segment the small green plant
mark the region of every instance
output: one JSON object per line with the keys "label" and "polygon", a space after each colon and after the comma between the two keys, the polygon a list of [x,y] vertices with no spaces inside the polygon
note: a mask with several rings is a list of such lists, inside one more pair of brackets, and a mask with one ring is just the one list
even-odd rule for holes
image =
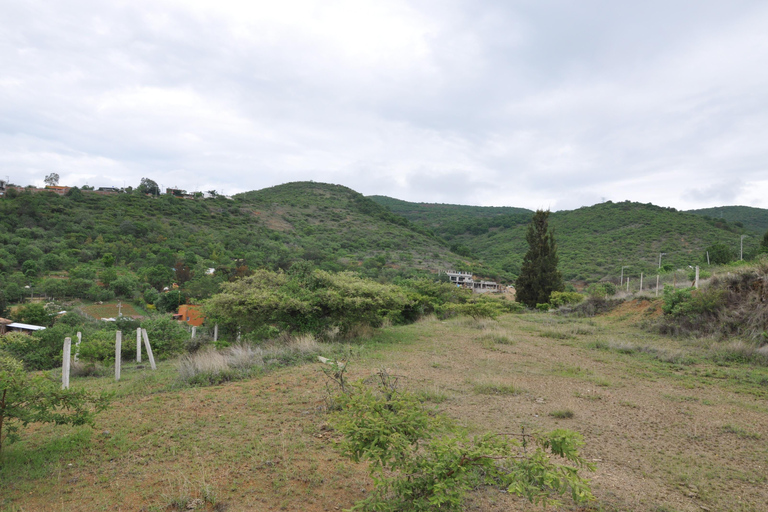
{"label": "small green plant", "polygon": [[[345,436],[339,446],[341,452],[355,462],[367,461],[375,486],[367,498],[357,503],[352,510],[398,512],[443,510],[452,511],[461,510],[464,497],[470,489],[479,485],[502,485],[509,492],[522,496],[535,503],[557,503],[557,497],[568,493],[576,503],[584,503],[593,499],[588,482],[579,475],[579,469],[595,469],[578,452],[584,441],[578,433],[566,430],[557,430],[544,434],[489,434],[472,437],[465,430],[455,427],[445,416],[425,408],[416,395],[397,389],[396,380],[381,370],[376,386],[359,382],[351,385],[335,399],[340,408],[333,417],[334,427]],[[559,464],[556,459],[561,460],[567,464]]]}
{"label": "small green plant", "polygon": [[107,394],[93,395],[83,390],[61,389],[60,384],[43,375],[32,376],[24,371],[20,362],[7,355],[0,359],[0,457],[5,441],[13,442],[19,439],[18,431],[20,427],[25,427],[32,423],[53,423],[57,425],[92,425],[95,414],[105,409],[110,402]]}
{"label": "small green plant", "polygon": [[569,409],[564,409],[566,410],[558,410],[552,411],[548,414],[552,417],[558,419],[570,419],[574,417],[574,413],[573,411]]}
{"label": "small green plant", "polygon": [[510,384],[482,383],[478,383],[473,386],[474,392],[478,394],[487,395],[516,395],[520,392],[514,385]]}
{"label": "small green plant", "polygon": [[734,434],[740,438],[745,439],[750,439],[757,440],[763,437],[758,433],[748,431],[738,426],[730,424],[727,424],[721,427],[721,432],[727,433]]}

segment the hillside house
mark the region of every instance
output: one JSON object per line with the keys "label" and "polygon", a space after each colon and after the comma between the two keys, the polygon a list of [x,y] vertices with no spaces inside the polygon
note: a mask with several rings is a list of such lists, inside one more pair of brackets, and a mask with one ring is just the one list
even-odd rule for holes
{"label": "hillside house", "polygon": [[191,326],[198,327],[202,325],[205,320],[199,305],[184,304],[179,306],[178,312],[172,316],[173,318],[178,321],[186,323]]}
{"label": "hillside house", "polygon": [[457,286],[471,289],[476,293],[500,292],[501,288],[498,283],[491,281],[486,281],[482,280],[476,281],[471,273],[467,272],[455,271],[445,271],[445,273],[449,278],[451,283]]}
{"label": "hillside house", "polygon": [[46,327],[27,324],[16,322],[12,322],[4,325],[5,330],[4,333],[15,332],[21,332],[29,334],[36,331],[45,330]]}

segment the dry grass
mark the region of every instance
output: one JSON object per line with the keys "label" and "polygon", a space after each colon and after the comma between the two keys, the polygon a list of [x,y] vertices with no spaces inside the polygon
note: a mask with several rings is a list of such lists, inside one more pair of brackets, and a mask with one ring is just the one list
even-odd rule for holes
{"label": "dry grass", "polygon": [[[592,480],[597,501],[594,511],[761,511],[768,499],[765,465],[768,367],[737,361],[715,361],[705,356],[720,346],[734,353],[764,354],[764,348],[728,341],[663,338],[640,330],[615,317],[598,317],[588,327],[596,333],[564,340],[537,335],[541,328],[573,332],[585,323],[543,314],[506,315],[479,328],[477,322],[460,319],[422,321],[409,326],[388,328],[374,335],[374,344],[363,347],[349,365],[349,379],[365,378],[384,366],[428,402],[474,433],[540,431],[566,427],[584,435],[584,454],[598,466]],[[202,498],[205,510],[213,510],[205,495],[231,510],[298,510],[310,512],[348,509],[371,489],[366,467],[346,460],[335,451],[338,440],[323,409],[326,379],[317,364],[281,367],[312,359],[330,346],[305,337],[266,347],[234,346],[202,361],[187,361],[194,370],[222,369],[222,358],[229,369],[263,367],[254,377],[213,387],[172,387],[179,373],[167,362],[156,371],[127,368],[120,384],[110,378],[73,378],[72,387],[118,392],[112,409],[98,417],[96,431],[38,426],[24,433],[24,441],[9,446],[0,475],[3,485],[0,510],[66,510],[70,511],[111,510],[119,503],[131,510],[168,511]],[[494,488],[475,491],[465,509],[486,512],[542,510]],[[514,346],[493,342],[500,350],[478,350],[478,338],[504,336],[514,340]],[[670,361],[691,356],[695,364],[681,365]],[[574,510],[567,506],[545,510]]]}

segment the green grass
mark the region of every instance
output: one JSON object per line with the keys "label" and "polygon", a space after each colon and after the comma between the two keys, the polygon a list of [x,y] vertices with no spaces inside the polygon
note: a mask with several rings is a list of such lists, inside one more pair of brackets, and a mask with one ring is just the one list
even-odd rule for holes
{"label": "green grass", "polygon": [[487,383],[477,383],[473,385],[473,389],[474,393],[482,395],[516,395],[522,392],[518,388],[511,384],[505,384],[491,383],[485,382]]}
{"label": "green grass", "polygon": [[568,408],[563,410],[555,410],[548,413],[551,417],[558,419],[570,419],[574,417],[574,412]]}

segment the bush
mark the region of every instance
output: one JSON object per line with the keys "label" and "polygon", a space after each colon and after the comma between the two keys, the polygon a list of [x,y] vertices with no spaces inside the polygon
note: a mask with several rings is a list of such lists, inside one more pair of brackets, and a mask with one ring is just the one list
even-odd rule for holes
{"label": "bush", "polygon": [[153,354],[159,359],[166,359],[185,352],[185,344],[190,335],[183,324],[173,320],[170,315],[155,315],[142,321],[141,327],[146,330],[153,350]]}
{"label": "bush", "polygon": [[[577,451],[583,444],[580,434],[566,430],[558,430],[545,434],[527,434],[523,431],[519,437],[491,434],[473,437],[453,425],[445,416],[425,408],[415,394],[399,390],[384,370],[379,373],[378,385],[347,384],[338,370],[332,378],[341,385],[342,391],[328,401],[338,409],[333,418],[334,427],[344,436],[339,446],[342,453],[354,461],[368,461],[375,487],[368,497],[355,505],[354,509],[369,511],[461,511],[464,497],[469,490],[481,484],[502,485],[508,492],[523,496],[535,503],[557,503],[556,497],[568,493],[577,504],[593,500],[588,482],[578,475],[578,468],[594,469]],[[560,465],[553,460],[561,459],[566,464]]]}
{"label": "bush", "polygon": [[554,307],[560,307],[570,305],[574,305],[579,303],[583,301],[585,297],[581,294],[577,292],[560,292],[554,291],[550,296],[550,304]]}
{"label": "bush", "polygon": [[9,333],[0,338],[0,344],[7,352],[23,362],[26,368],[30,370],[46,370],[61,366],[64,341],[65,337],[76,338],[72,327],[62,324],[58,324],[53,327],[31,334]]}

